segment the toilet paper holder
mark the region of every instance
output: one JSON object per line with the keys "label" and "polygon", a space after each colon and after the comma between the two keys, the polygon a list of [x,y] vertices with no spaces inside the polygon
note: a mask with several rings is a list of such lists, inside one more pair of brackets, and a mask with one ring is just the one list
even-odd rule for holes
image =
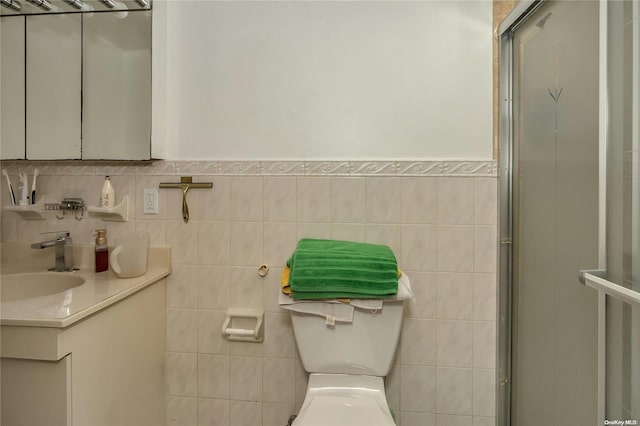
{"label": "toilet paper holder", "polygon": [[233,341],[256,342],[262,342],[264,339],[264,310],[237,309],[233,308],[226,311],[226,317],[221,330],[223,337],[228,340]]}

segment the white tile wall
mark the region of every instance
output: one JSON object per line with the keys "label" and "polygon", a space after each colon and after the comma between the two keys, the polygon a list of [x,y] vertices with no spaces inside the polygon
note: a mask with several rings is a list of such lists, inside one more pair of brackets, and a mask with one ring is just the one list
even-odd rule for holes
{"label": "white tile wall", "polygon": [[[43,231],[68,228],[77,243],[92,244],[92,230],[106,226],[110,239],[137,228],[150,231],[152,244],[172,244],[173,266],[167,289],[167,425],[283,426],[304,400],[307,380],[297,354],[288,314],[278,308],[276,301],[281,269],[300,237],[341,238],[387,244],[395,251],[401,268],[410,276],[417,299],[408,305],[394,368],[386,380],[388,401],[399,426],[461,425],[486,426],[495,422],[496,262],[497,183],[494,162],[422,162],[385,162],[369,168],[369,162],[292,162],[284,167],[275,162],[201,164],[161,162],[150,165],[82,167],[81,172],[72,165],[40,164],[39,193],[50,202],[64,196],[82,196],[92,205],[106,173],[111,174],[118,197],[127,193],[132,199],[129,223],[104,223],[94,218],[58,220],[49,212],[45,221],[26,222],[10,213],[2,213],[2,241],[36,241]],[[228,307],[252,307],[265,309],[265,341],[261,344],[227,342],[219,333]],[[194,181],[213,181],[213,190],[193,190],[188,193],[191,221],[183,223],[180,191],[159,190],[159,215],[143,215],[140,201],[143,188],[157,188],[159,182],[178,181],[182,171],[194,173]],[[260,279],[256,270],[263,262],[270,265],[269,275]],[[2,163],[12,174],[25,163]],[[3,191],[2,206],[9,199]]]}

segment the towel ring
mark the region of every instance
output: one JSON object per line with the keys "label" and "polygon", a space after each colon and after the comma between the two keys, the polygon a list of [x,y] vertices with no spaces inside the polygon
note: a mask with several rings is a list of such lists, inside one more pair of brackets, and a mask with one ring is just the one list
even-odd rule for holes
{"label": "towel ring", "polygon": [[269,266],[266,264],[262,264],[258,269],[258,275],[261,277],[265,277],[267,274],[269,270]]}

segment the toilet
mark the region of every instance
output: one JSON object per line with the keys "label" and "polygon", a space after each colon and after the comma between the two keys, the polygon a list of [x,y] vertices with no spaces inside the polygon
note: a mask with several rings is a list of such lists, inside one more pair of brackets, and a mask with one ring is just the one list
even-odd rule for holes
{"label": "toilet", "polygon": [[384,301],[382,309],[375,311],[355,309],[352,323],[338,323],[329,326],[323,317],[290,311],[294,333],[302,363],[306,371],[310,373],[307,390],[303,404],[292,426],[395,426],[386,398],[384,378],[391,369],[399,338],[403,315],[403,301]]}

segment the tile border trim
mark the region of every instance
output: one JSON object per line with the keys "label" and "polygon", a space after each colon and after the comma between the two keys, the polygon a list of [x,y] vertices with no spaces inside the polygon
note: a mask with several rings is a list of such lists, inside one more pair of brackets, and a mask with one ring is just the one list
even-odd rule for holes
{"label": "tile border trim", "polygon": [[0,162],[0,167],[7,170],[10,175],[20,172],[32,173],[37,167],[40,174],[53,175],[150,175],[185,175],[200,176],[215,175],[238,176],[400,176],[497,177],[497,160],[458,159],[458,160],[377,160],[373,161],[359,160],[292,160],[200,161],[174,160],[140,161],[122,161],[118,162],[100,161],[48,161],[4,160]]}

